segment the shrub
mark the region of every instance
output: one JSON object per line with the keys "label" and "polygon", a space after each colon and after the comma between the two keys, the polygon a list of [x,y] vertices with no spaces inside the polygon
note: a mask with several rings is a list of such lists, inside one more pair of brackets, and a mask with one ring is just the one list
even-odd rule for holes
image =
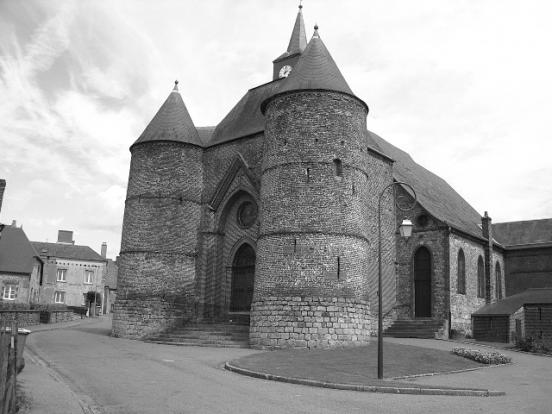
{"label": "shrub", "polygon": [[533,337],[529,336],[530,337],[522,338],[517,340],[517,347],[522,351],[536,353],[549,353],[550,351],[542,342],[538,340]]}
{"label": "shrub", "polygon": [[452,349],[452,353],[481,363],[488,364],[505,364],[511,362],[511,358],[504,355],[500,353],[495,351],[487,352],[482,351],[473,349],[467,349],[459,347]]}

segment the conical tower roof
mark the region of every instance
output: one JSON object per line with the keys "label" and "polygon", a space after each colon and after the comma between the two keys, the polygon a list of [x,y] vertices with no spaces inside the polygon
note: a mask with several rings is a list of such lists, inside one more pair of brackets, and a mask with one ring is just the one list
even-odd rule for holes
{"label": "conical tower roof", "polygon": [[[291,73],[286,79],[278,90],[278,95],[292,91],[307,90],[323,90],[341,92],[355,97],[367,107],[363,101],[356,97],[347,83],[329,52],[320,37],[318,31],[318,26],[315,26],[314,34]],[[263,113],[265,105],[272,97],[264,101],[261,107]]]}
{"label": "conical tower roof", "polygon": [[197,131],[184,103],[178,88],[178,81],[175,81],[175,86],[161,107],[137,140],[134,142],[133,146],[142,143],[154,141],[170,141],[186,143],[201,146],[203,145],[200,139]]}

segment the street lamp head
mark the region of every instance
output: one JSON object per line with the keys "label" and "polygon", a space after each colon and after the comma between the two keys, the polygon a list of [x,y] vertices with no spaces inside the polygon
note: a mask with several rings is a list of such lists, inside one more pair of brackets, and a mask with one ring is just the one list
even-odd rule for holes
{"label": "street lamp head", "polygon": [[411,236],[413,227],[413,222],[412,224],[411,220],[405,218],[399,227],[399,231],[401,236],[405,238],[409,238]]}

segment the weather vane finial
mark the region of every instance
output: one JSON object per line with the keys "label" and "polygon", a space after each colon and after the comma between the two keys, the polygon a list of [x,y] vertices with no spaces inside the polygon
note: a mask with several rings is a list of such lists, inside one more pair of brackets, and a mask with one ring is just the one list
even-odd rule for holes
{"label": "weather vane finial", "polygon": [[173,90],[176,91],[178,91],[178,85],[179,81],[177,80],[174,81],[174,86]]}
{"label": "weather vane finial", "polygon": [[302,4],[302,0],[299,0],[299,9],[302,9],[303,8]]}

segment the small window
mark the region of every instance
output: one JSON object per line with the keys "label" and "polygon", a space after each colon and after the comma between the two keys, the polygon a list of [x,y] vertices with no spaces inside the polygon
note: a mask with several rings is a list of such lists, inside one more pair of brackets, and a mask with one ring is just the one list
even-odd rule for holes
{"label": "small window", "polygon": [[3,291],[2,298],[5,300],[14,300],[17,298],[18,290],[18,285],[16,284],[8,284],[3,287]]}
{"label": "small window", "polygon": [[249,201],[244,201],[239,207],[237,211],[237,219],[238,223],[241,227],[246,228],[250,227],[256,222],[257,218],[257,206],[253,202]]}
{"label": "small window", "polygon": [[465,261],[465,257],[464,253],[462,249],[460,249],[458,254],[457,273],[457,294],[466,294],[466,282]]}
{"label": "small window", "polygon": [[85,270],[85,283],[88,284],[92,284],[93,282],[94,277],[94,272],[91,270]]}
{"label": "small window", "polygon": [[481,298],[485,298],[486,285],[484,264],[483,260],[481,256],[480,255],[478,259],[477,270],[477,277],[478,297]]}
{"label": "small window", "polygon": [[65,282],[66,280],[66,273],[67,269],[57,269],[57,278],[56,280],[60,282]]}
{"label": "small window", "polygon": [[340,159],[334,159],[333,162],[334,162],[335,170],[335,175],[338,177],[342,177],[343,175],[343,170],[342,163]]}
{"label": "small window", "polygon": [[496,299],[498,300],[502,299],[502,274],[500,264],[497,260],[495,267],[495,277]]}
{"label": "small window", "polygon": [[56,291],[54,295],[54,302],[57,303],[65,303],[65,292],[61,291]]}

